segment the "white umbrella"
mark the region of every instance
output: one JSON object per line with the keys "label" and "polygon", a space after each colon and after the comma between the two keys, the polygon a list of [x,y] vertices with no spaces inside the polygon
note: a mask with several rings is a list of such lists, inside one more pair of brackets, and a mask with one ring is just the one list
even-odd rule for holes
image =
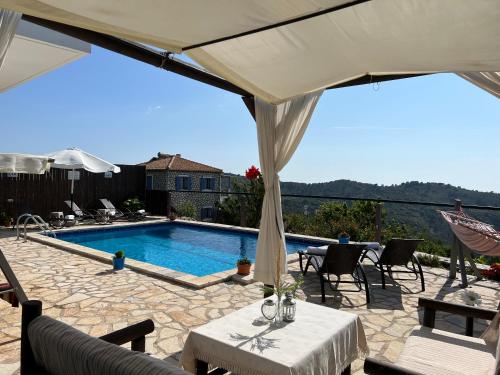
{"label": "white umbrella", "polygon": [[43,174],[50,169],[50,162],[53,161],[50,157],[46,156],[26,154],[14,153],[0,153],[0,173],[20,173]]}
{"label": "white umbrella", "polygon": [[69,148],[64,150],[59,151],[48,154],[47,156],[54,159],[53,168],[65,169],[72,170],[71,185],[71,207],[73,207],[73,195],[74,191],[75,169],[83,169],[93,173],[103,173],[108,172],[119,173],[121,168],[95,156],[77,148]]}

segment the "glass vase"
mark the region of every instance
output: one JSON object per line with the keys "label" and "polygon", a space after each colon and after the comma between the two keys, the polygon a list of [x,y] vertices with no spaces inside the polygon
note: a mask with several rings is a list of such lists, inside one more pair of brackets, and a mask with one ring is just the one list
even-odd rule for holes
{"label": "glass vase", "polygon": [[277,324],[281,324],[283,321],[283,307],[281,295],[279,295],[277,296],[276,309],[276,315],[274,319],[274,323]]}

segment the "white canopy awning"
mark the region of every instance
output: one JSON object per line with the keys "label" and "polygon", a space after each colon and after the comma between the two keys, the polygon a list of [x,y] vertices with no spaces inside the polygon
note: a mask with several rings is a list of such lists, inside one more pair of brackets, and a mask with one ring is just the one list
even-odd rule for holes
{"label": "white canopy awning", "polygon": [[87,55],[90,53],[90,44],[52,30],[21,20],[20,20],[12,40],[9,47],[4,61],[0,68],[0,92],[2,92]]}
{"label": "white canopy awning", "polygon": [[49,156],[44,156],[27,154],[11,153],[0,153],[0,173],[20,173],[43,174],[50,169]]}
{"label": "white canopy awning", "polygon": [[[259,0],[194,0],[181,2],[173,0],[124,0],[118,3],[113,0],[70,1],[66,0],[0,0],[0,7],[10,8],[27,14],[147,43],[176,52],[189,50],[187,54],[206,68],[268,102],[278,103],[295,96],[351,80],[368,74],[373,75],[443,72],[500,72],[500,0],[382,0],[360,1],[332,0],[277,0],[264,2]],[[305,16],[350,2],[357,4],[258,33],[253,30]],[[217,43],[209,43],[220,38],[231,38]],[[240,33],[250,34],[230,39]],[[208,42],[204,47],[190,48]]]}

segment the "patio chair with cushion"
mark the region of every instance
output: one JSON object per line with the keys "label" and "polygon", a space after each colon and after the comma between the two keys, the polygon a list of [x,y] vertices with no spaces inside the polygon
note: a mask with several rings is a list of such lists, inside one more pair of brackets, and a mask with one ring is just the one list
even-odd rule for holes
{"label": "patio chair with cushion", "polygon": [[[305,275],[311,263],[311,256],[325,256],[328,248],[328,243],[327,245],[317,246],[309,246],[306,250],[302,250],[298,251],[299,259],[299,263],[301,272]],[[374,249],[378,250],[380,248],[380,244],[377,242],[360,242],[354,244],[361,244],[365,246],[365,250],[370,249]],[[304,258],[306,259],[306,263],[304,267],[303,263]]]}
{"label": "patio chair with cushion", "polygon": [[[310,255],[308,261],[315,269],[320,279],[322,298],[322,302],[326,302],[325,293],[325,284],[327,281],[329,285],[336,284],[335,291],[363,291],[362,282],[364,285],[367,303],[370,303],[370,296],[368,284],[364,270],[359,260],[366,245],[362,244],[332,244],[328,246],[325,256],[317,255]],[[358,290],[341,290],[337,288],[339,283],[351,283],[357,286]],[[341,280],[341,275],[348,275],[352,276],[353,280]],[[330,275],[336,276],[337,280],[331,281]]]}
{"label": "patio chair with cushion", "polygon": [[[370,358],[365,359],[364,369],[365,373],[371,375],[414,375],[418,374],[439,375],[473,375],[477,374],[500,375],[500,349],[499,332],[500,312],[496,311],[423,298],[419,298],[418,306],[424,309],[423,320],[423,326],[418,326],[411,332],[397,361],[393,364]],[[435,316],[437,311],[463,316],[466,320],[466,335],[455,334],[434,328],[435,322]],[[493,321],[480,338],[472,337],[474,319],[481,319]]]}
{"label": "patio chair with cushion", "polygon": [[[22,303],[21,352],[21,375],[47,374],[98,375],[118,374],[123,375],[187,375],[188,373],[168,362],[144,354],[145,348],[145,335],[154,331],[154,322],[149,319],[144,321],[97,338],[88,335],[66,324],[42,314],[42,302],[33,300]],[[131,350],[119,346],[131,341]]]}
{"label": "patio chair with cushion", "polygon": [[[410,273],[415,275],[415,281],[420,277],[422,291],[425,291],[425,285],[423,272],[417,257],[414,254],[417,247],[423,240],[419,239],[400,239],[394,238],[389,241],[385,247],[377,249],[370,248],[362,255],[361,262],[366,258],[370,259],[375,265],[380,272],[381,276],[382,286],[385,289],[386,284],[385,279],[385,273],[387,273],[392,280],[409,280],[407,279],[395,278],[393,274],[396,273]],[[394,271],[393,266],[402,266],[406,268],[406,270],[398,269]],[[411,267],[407,266],[411,263]]]}

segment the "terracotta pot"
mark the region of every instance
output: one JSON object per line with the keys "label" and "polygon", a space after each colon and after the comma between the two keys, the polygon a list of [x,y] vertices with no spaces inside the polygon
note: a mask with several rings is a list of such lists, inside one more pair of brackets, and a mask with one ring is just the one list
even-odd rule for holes
{"label": "terracotta pot", "polygon": [[175,214],[171,214],[169,217],[170,220],[172,221],[176,220],[177,216]]}
{"label": "terracotta pot", "polygon": [[250,274],[251,264],[238,264],[237,267],[238,271],[237,272],[238,275],[246,276]]}

